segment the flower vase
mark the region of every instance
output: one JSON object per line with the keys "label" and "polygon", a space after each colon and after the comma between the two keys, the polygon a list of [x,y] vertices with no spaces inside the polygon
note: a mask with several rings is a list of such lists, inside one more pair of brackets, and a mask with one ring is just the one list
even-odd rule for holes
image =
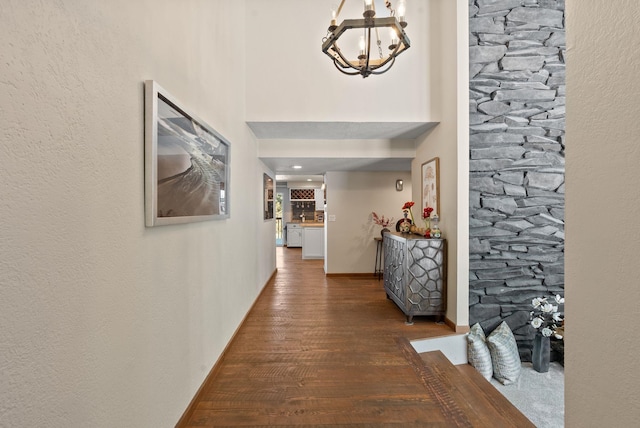
{"label": "flower vase", "polygon": [[388,228],[384,227],[381,231],[381,236],[384,236],[385,231],[386,232],[390,232],[390,230]]}
{"label": "flower vase", "polygon": [[544,336],[540,333],[537,333],[534,338],[533,346],[532,361],[533,366],[534,370],[540,373],[545,373],[549,371],[550,359],[550,337]]}

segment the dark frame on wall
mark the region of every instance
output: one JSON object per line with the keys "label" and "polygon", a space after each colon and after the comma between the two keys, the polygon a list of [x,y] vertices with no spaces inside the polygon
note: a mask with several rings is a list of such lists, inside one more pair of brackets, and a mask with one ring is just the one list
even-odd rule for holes
{"label": "dark frame on wall", "polygon": [[440,204],[439,191],[439,158],[435,157],[423,163],[421,172],[422,182],[421,192],[422,198],[422,209],[429,207],[433,208],[433,212],[432,216],[437,214],[440,217],[439,208]]}
{"label": "dark frame on wall", "polygon": [[188,111],[173,97],[154,81],[148,79],[145,84],[145,222],[147,227],[210,220],[225,219],[229,217],[230,142],[203,121]]}
{"label": "dark frame on wall", "polygon": [[274,189],[275,187],[273,178],[268,175],[269,174],[264,173],[263,178],[263,184],[264,216],[264,220],[269,220],[274,218]]}

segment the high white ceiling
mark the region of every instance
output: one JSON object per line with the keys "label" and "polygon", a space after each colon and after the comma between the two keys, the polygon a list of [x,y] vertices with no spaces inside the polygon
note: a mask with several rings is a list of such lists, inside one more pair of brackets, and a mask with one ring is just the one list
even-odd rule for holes
{"label": "high white ceiling", "polygon": [[[272,3],[261,0],[247,1],[246,20],[246,44],[251,47],[251,55],[246,56],[247,79],[245,119],[258,141],[259,158],[279,176],[292,175],[294,180],[302,175],[321,175],[328,171],[390,170],[408,171],[415,152],[415,142],[434,126],[433,120],[441,117],[438,91],[432,88],[431,80],[438,78],[436,65],[441,43],[430,40],[431,27],[441,25],[435,21],[428,2],[409,2],[406,31],[412,47],[403,53],[388,72],[364,78],[360,76],[347,76],[336,70],[334,64],[322,51],[321,46],[330,22],[330,6],[340,1],[316,0],[287,0],[274,7]],[[362,0],[345,1],[338,20],[362,18],[363,6]],[[375,0],[377,17],[390,16],[384,0]],[[356,39],[351,43],[345,34],[342,49],[346,53],[357,46]],[[272,25],[281,21],[283,10],[289,16],[305,17],[287,21],[287,25]],[[293,164],[304,166],[299,171],[290,169]],[[279,52],[273,54],[276,44]]]}

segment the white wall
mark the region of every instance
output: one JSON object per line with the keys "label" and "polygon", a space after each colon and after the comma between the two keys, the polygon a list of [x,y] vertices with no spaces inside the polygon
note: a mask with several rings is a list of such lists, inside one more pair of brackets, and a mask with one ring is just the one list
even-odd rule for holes
{"label": "white wall", "polygon": [[[371,219],[372,210],[386,217],[393,217],[397,220],[402,217],[402,207],[404,203],[411,200],[411,178],[409,172],[327,172],[325,179],[327,187],[327,210],[325,214],[325,221],[327,237],[326,244],[327,258],[325,262],[327,273],[374,273],[376,246],[373,238],[380,235],[381,227],[374,224]],[[404,179],[404,190],[400,192],[395,190],[396,179]],[[331,215],[336,217],[336,221],[328,221]],[[420,215],[414,208],[413,212],[415,216]],[[388,228],[395,231],[395,224]]]}
{"label": "white wall", "polygon": [[[245,123],[245,96],[244,25],[244,2],[143,0],[85,2],[70,0],[50,2],[4,0],[0,8],[0,38],[3,42],[0,66],[0,172],[0,243],[0,425],[11,426],[163,427],[175,424],[275,267],[273,238],[266,237],[272,222],[260,222],[263,166],[258,162],[256,145]],[[231,216],[229,220],[150,228],[144,226],[143,80],[152,78],[231,141]]]}
{"label": "white wall", "polygon": [[[331,60],[321,51],[322,39],[326,34],[330,19],[330,6],[341,2],[334,0],[280,0],[276,2],[261,0],[247,0],[247,30],[248,48],[247,67],[252,71],[247,77],[247,121],[387,122],[429,122],[432,114],[427,84],[429,77],[427,60],[418,50],[426,44],[425,19],[427,2],[408,2],[407,16],[411,16],[406,31],[413,45],[397,59],[392,72],[363,79],[359,76],[346,76],[337,71]],[[341,18],[360,18],[362,11],[359,1],[347,1]],[[383,1],[376,0],[378,16],[388,16]],[[349,15],[346,10],[352,6],[357,10],[355,14]]]}
{"label": "white wall", "polygon": [[295,158],[299,157],[310,158],[359,158],[363,157],[372,158],[411,158],[415,156],[415,140],[395,140],[381,139],[377,140],[355,139],[327,140],[311,140],[285,139],[281,140],[271,139],[261,139],[259,146],[259,157],[264,158]]}
{"label": "white wall", "polygon": [[[440,124],[430,131],[417,141],[416,157],[412,163],[412,183],[421,183],[422,164],[435,157],[439,157],[440,173],[440,225],[448,244],[447,309],[447,318],[463,329],[468,326],[468,74],[460,76],[454,71],[468,69],[467,49],[468,35],[466,23],[468,19],[468,5],[466,1],[431,0],[428,5],[430,45],[424,48],[430,58],[432,80],[430,84],[430,92],[435,100],[434,104],[441,113]],[[413,185],[413,200],[421,204],[421,185]]]}
{"label": "white wall", "polygon": [[640,180],[638,136],[640,132],[640,115],[638,70],[640,66],[640,35],[637,24],[640,13],[640,3],[634,0],[616,1],[614,9],[608,2],[586,2],[571,0],[567,2],[567,90],[566,237],[566,388],[566,427],[595,427],[606,426],[627,427],[640,426],[640,375],[637,369],[637,356],[640,349],[636,328],[640,323],[638,274],[640,193],[636,189]]}

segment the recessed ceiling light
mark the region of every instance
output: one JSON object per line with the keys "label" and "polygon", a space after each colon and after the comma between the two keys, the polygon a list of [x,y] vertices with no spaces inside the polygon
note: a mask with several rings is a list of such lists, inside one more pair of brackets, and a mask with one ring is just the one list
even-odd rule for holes
{"label": "recessed ceiling light", "polygon": [[307,181],[309,181],[309,182],[313,180],[310,178],[308,178]]}
{"label": "recessed ceiling light", "polygon": [[302,169],[302,166],[296,165],[292,166],[293,169]]}

